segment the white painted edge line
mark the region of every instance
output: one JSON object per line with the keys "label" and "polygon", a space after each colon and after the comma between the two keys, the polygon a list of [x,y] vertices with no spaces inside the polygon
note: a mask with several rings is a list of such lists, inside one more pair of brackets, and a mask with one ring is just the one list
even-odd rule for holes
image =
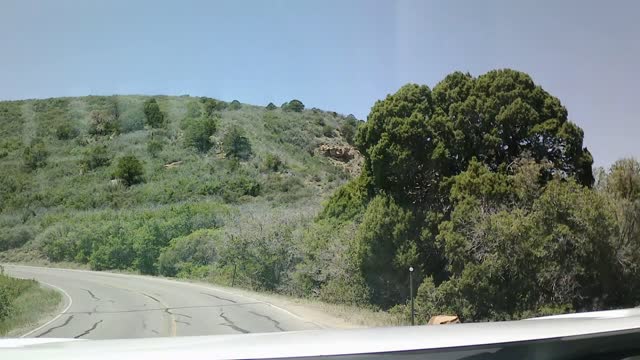
{"label": "white painted edge line", "polygon": [[30,331],[20,336],[20,338],[24,338],[42,329],[57,320],[63,315],[64,315],[71,306],[73,301],[70,295],[66,291],[59,287],[42,281],[38,281],[38,282],[55,289],[64,294],[68,300],[68,305],[64,308],[65,309],[52,319],[37,328]]}
{"label": "white painted edge line", "polygon": [[[161,277],[151,276],[146,276],[134,274],[126,274],[98,271],[75,269],[58,268],[50,267],[4,263],[3,266],[25,267],[30,268],[60,271],[78,272],[85,273],[89,273],[119,277],[134,277],[154,281],[159,281],[182,284],[203,289],[216,291],[230,295],[247,299],[253,302],[265,304],[289,315],[301,321],[314,324],[315,325],[322,329],[326,329],[326,327],[322,325],[304,318],[285,309],[269,302],[263,301],[244,295],[235,293],[218,288],[215,284],[207,285],[177,280],[179,279],[169,279]],[[51,322],[58,318],[57,317],[51,321]],[[46,323],[43,327],[50,323]],[[63,292],[65,290],[59,289]],[[68,308],[63,311],[64,313]],[[31,332],[35,332],[37,329]],[[27,336],[28,334],[22,335]],[[61,313],[58,317],[62,315]]]}

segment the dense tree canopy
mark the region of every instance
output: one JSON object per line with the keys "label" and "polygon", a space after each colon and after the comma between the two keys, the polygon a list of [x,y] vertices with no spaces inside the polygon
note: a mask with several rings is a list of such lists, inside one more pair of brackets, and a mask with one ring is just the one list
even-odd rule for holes
{"label": "dense tree canopy", "polygon": [[[620,273],[612,266],[614,254],[610,236],[615,223],[607,211],[609,203],[590,189],[594,181],[591,155],[583,145],[583,131],[568,119],[567,111],[557,99],[534,83],[527,74],[511,70],[496,70],[477,77],[458,72],[449,75],[432,89],[424,85],[409,84],[374,104],[366,122],[359,126],[356,136],[356,146],[364,156],[364,168],[359,178],[336,192],[327,204],[321,217],[361,223],[357,236],[361,250],[355,253],[357,264],[376,304],[390,306],[406,298],[406,269],[410,263],[426,287],[438,293],[430,301],[423,299],[422,306],[430,311],[453,311],[466,319],[474,320],[517,317],[527,313],[542,313],[557,306],[567,309],[601,308],[622,301],[607,284]],[[609,297],[594,302],[594,297],[604,293]],[[579,246],[570,257],[566,252]]]}
{"label": "dense tree canopy", "polygon": [[548,159],[553,165],[549,170],[549,175],[556,173],[569,177],[575,177],[582,185],[591,185],[593,181],[591,169],[592,159],[587,149],[583,147],[583,131],[567,119],[567,111],[557,99],[535,84],[527,74],[511,70],[496,70],[475,78],[463,73],[454,73],[448,76],[431,91],[428,87],[413,84],[405,85],[399,91],[374,105],[367,121],[358,133],[357,146],[366,157],[365,166],[372,175],[376,186],[404,197],[413,202],[432,202],[442,180],[465,170],[473,156],[494,170],[501,166],[507,166],[526,152],[536,160]]}

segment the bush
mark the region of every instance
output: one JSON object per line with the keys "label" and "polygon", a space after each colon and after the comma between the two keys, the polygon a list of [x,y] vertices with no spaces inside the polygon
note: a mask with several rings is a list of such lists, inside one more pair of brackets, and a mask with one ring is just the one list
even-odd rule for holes
{"label": "bush", "polygon": [[[33,286],[37,286],[35,280],[28,280],[13,278],[0,273],[0,322],[10,316],[12,312],[15,299],[19,297],[23,293]],[[3,330],[5,329],[0,328],[0,335],[4,335]]]}
{"label": "bush", "polygon": [[157,139],[151,139],[147,144],[147,152],[154,158],[156,158],[163,149],[164,148],[164,144],[161,140]]}
{"label": "bush", "polygon": [[165,116],[160,110],[159,106],[155,98],[152,98],[144,102],[144,111],[146,122],[146,124],[153,128],[159,128],[165,126]]}
{"label": "bush", "polygon": [[111,158],[106,145],[98,144],[84,151],[83,158],[80,162],[81,169],[85,171],[90,171],[103,166],[107,166],[110,164]]}
{"label": "bush", "polygon": [[69,239],[69,228],[64,224],[55,224],[48,227],[36,236],[35,242],[41,249],[47,259],[54,262],[67,260],[72,262],[76,253],[75,243]]}
{"label": "bush", "polygon": [[121,269],[126,269],[131,267],[135,259],[135,253],[132,244],[124,238],[116,237],[110,237],[91,254],[89,262],[91,269],[96,270]]}
{"label": "bush", "polygon": [[282,160],[276,155],[270,153],[269,152],[264,159],[263,164],[263,169],[272,171],[277,172],[283,169],[284,168],[284,164]]}
{"label": "bush", "polygon": [[303,103],[300,101],[296,99],[294,99],[289,102],[282,105],[282,108],[284,111],[301,112],[303,111],[305,107]]}
{"label": "bush", "polygon": [[[0,321],[4,320],[6,318],[10,315],[12,306],[12,300],[13,300],[10,295],[8,289],[3,286],[0,286]],[[5,275],[0,275],[0,276],[4,276]]]}
{"label": "bush", "polygon": [[35,139],[23,152],[23,160],[25,165],[28,169],[33,170],[46,166],[49,153],[43,141],[39,139]]}
{"label": "bush", "polygon": [[119,125],[117,119],[110,112],[106,111],[101,111],[95,110],[90,113],[89,131],[88,129],[89,134],[96,136],[103,136],[113,134],[119,132]]}
{"label": "bush", "polygon": [[11,249],[20,247],[26,243],[34,238],[34,232],[33,228],[24,225],[21,225],[8,228],[0,228],[0,251],[3,251]]}
{"label": "bush", "polygon": [[215,112],[223,110],[227,108],[227,103],[225,102],[210,98],[205,97],[200,100],[203,105],[205,115],[210,116],[211,116],[215,114]]}
{"label": "bush", "polygon": [[340,126],[340,132],[343,138],[344,138],[346,142],[352,145],[354,144],[354,139],[356,128],[350,124],[346,123]]}
{"label": "bush", "polygon": [[158,270],[161,275],[168,276],[175,276],[182,272],[188,271],[192,273],[194,265],[199,266],[211,264],[217,259],[217,245],[221,240],[221,234],[218,230],[202,229],[185,236],[172,239],[168,247],[163,250],[158,259]]}
{"label": "bush", "polygon": [[200,104],[196,101],[195,100],[187,103],[186,117],[189,118],[199,118],[202,114],[202,110]]}
{"label": "bush", "polygon": [[227,157],[242,160],[247,160],[252,154],[252,150],[251,145],[243,130],[236,126],[232,126],[226,133],[223,138],[222,144]]}
{"label": "bush", "polygon": [[248,196],[255,197],[260,195],[262,187],[260,183],[255,178],[245,174],[237,174],[223,180],[217,180],[204,184],[201,189],[201,193],[209,195],[219,195],[227,203],[238,203],[243,197]]}
{"label": "bush", "polygon": [[211,116],[194,119],[189,119],[185,121],[184,140],[186,146],[191,147],[202,153],[207,152],[212,146],[211,136],[214,135],[217,129],[217,118]]}
{"label": "bush", "polygon": [[329,125],[324,125],[322,131],[324,136],[328,137],[330,138],[334,136],[334,128]]}
{"label": "bush", "polygon": [[64,122],[64,123],[57,126],[55,131],[56,135],[56,137],[60,140],[69,140],[74,138],[78,136],[80,134],[79,133],[78,129],[73,126],[70,122]]}
{"label": "bush", "polygon": [[125,133],[135,131],[142,130],[144,127],[144,115],[140,112],[139,114],[135,113],[127,114],[125,117],[124,115],[119,118],[120,130]]}
{"label": "bush", "polygon": [[266,106],[267,111],[268,110],[273,110],[277,109],[277,106],[275,105],[271,102]]}
{"label": "bush", "polygon": [[142,163],[133,155],[126,155],[119,159],[117,166],[113,174],[114,177],[123,181],[126,186],[130,186],[139,183],[143,181],[143,172],[144,174]]}
{"label": "bush", "polygon": [[357,246],[357,261],[366,282],[372,293],[372,300],[379,305],[386,307],[394,305],[406,298],[408,286],[406,272],[410,265],[417,264],[417,244],[412,226],[414,214],[398,205],[391,197],[384,195],[377,195],[368,205],[366,210],[356,238]]}
{"label": "bush", "polygon": [[232,110],[237,110],[241,109],[242,105],[241,104],[238,100],[233,100],[229,105],[229,109]]}

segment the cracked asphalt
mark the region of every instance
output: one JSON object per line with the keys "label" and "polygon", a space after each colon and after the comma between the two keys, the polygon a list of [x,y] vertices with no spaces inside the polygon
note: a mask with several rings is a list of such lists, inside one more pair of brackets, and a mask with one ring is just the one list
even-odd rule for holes
{"label": "cracked asphalt", "polygon": [[11,265],[3,265],[6,273],[15,277],[35,279],[46,285],[52,285],[64,290],[65,312],[53,315],[59,317],[37,330],[26,334],[27,337],[98,339],[113,339],[227,334],[307,330],[319,329],[318,326],[284,310],[263,302],[209,286],[143,276],[86,271]]}

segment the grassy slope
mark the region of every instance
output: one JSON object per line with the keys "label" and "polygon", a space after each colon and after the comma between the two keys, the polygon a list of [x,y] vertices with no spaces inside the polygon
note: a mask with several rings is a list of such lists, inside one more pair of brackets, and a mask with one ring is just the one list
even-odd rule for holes
{"label": "grassy slope", "polygon": [[[97,222],[119,216],[126,219],[168,209],[180,204],[203,204],[205,210],[218,203],[233,214],[248,208],[255,212],[268,212],[273,208],[284,208],[295,214],[299,208],[308,218],[313,216],[326,196],[348,179],[349,175],[327,159],[312,152],[320,143],[331,141],[344,142],[335,131],[337,138],[329,139],[323,135],[323,126],[337,127],[346,119],[334,113],[306,110],[301,113],[285,112],[279,109],[268,111],[263,107],[244,105],[238,110],[223,110],[216,139],[218,143],[226,130],[235,125],[240,126],[246,133],[253,147],[254,157],[235,168],[222,156],[219,145],[204,155],[184,146],[180,124],[190,107],[200,107],[198,98],[162,96],[155,97],[168,120],[166,131],[159,135],[165,146],[156,159],[147,152],[146,145],[151,137],[151,130],[144,127],[143,103],[147,96],[90,97],[0,102],[0,244],[0,248],[19,248],[0,254],[5,259],[21,259],[42,256],[40,249],[46,234],[60,230],[54,226],[75,221]],[[124,154],[133,154],[144,162],[145,182],[130,188],[114,187],[110,182],[115,162]],[[114,136],[92,137],[88,133],[91,110],[107,110],[113,103],[117,104],[121,134]],[[25,169],[22,151],[35,139],[43,140],[49,153],[46,166],[33,171]],[[111,159],[111,165],[83,173],[80,163],[85,152],[96,144],[106,144]],[[258,182],[261,189],[259,196],[222,193],[218,189],[227,189],[248,179]],[[267,154],[275,154],[285,163],[286,169],[276,172],[265,170],[263,164]],[[75,139],[59,140],[55,133],[56,127],[66,123],[80,131]],[[176,161],[183,161],[176,168],[167,169],[162,165]]]}
{"label": "grassy slope", "polygon": [[10,278],[4,275],[0,275],[0,290],[12,288],[17,290],[18,295],[12,299],[10,314],[7,318],[0,320],[0,335],[15,335],[25,329],[35,326],[45,317],[54,312],[60,303],[62,298],[61,294],[54,290],[41,287],[35,280],[26,280]]}

